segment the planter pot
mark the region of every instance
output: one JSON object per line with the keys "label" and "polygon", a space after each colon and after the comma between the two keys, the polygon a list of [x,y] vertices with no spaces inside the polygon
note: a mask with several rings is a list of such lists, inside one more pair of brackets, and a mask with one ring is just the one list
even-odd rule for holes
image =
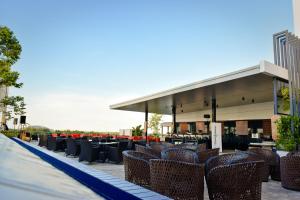
{"label": "planter pot", "polygon": [[278,149],[276,153],[281,157],[285,156],[290,152],[287,151],[279,150]]}

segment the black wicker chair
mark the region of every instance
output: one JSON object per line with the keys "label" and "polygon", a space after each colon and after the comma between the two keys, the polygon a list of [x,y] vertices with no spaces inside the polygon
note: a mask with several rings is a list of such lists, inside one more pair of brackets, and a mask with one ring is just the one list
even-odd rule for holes
{"label": "black wicker chair", "polygon": [[128,141],[120,141],[117,146],[107,146],[107,156],[108,160],[113,162],[116,163],[121,163],[123,160],[122,152],[126,150],[127,150],[128,145]]}
{"label": "black wicker chair", "polygon": [[69,155],[74,156],[78,156],[80,153],[80,140],[76,139],[78,140],[71,138],[67,138],[66,142],[67,144],[66,153],[67,157]]}
{"label": "black wicker chair", "polygon": [[87,140],[81,140],[80,143],[80,147],[79,162],[83,161],[92,162],[96,160],[98,160],[99,156],[99,145],[95,144],[92,143]]}
{"label": "black wicker chair", "polygon": [[47,146],[47,140],[48,136],[45,134],[41,135],[39,135],[39,141],[38,145],[41,146]]}

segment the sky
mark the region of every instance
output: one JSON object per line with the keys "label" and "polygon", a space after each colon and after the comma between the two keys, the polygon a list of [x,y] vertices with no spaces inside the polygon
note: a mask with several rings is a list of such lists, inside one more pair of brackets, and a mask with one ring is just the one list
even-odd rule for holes
{"label": "sky", "polygon": [[[24,96],[27,106],[27,122],[32,125],[41,125],[56,129],[70,129],[102,131],[117,131],[121,128],[129,128],[143,123],[144,117],[143,113],[110,110],[109,105],[167,89],[258,64],[262,60],[273,61],[273,51],[272,34],[286,29],[293,31],[292,0],[253,0],[249,1],[231,0],[98,0],[0,0],[0,25],[9,27],[15,34],[23,48],[20,60],[14,65],[14,69],[22,73],[20,81],[24,83],[23,89],[11,89],[10,94]],[[163,120],[168,121],[171,119],[167,116]]]}

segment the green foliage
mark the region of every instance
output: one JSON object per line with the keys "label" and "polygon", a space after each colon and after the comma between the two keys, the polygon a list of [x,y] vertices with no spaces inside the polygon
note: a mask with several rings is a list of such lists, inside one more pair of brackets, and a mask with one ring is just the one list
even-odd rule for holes
{"label": "green foliage", "polygon": [[11,66],[12,65],[19,59],[22,49],[22,48],[14,34],[9,28],[4,26],[0,26],[0,66],[7,65]]}
{"label": "green foliage", "polygon": [[157,138],[161,137],[160,136],[160,134],[158,133],[154,133],[151,135]]}
{"label": "green foliage", "polygon": [[[296,149],[296,145],[299,144],[300,144],[300,132],[299,134],[300,128],[300,118],[296,116],[281,116],[281,118],[276,121],[277,129],[279,135],[278,136],[278,140],[276,141],[276,145],[278,149],[280,149],[288,151],[292,151]],[[292,125],[290,124],[293,124],[294,128],[294,133],[293,135],[292,129]]]}
{"label": "green foliage", "polygon": [[289,92],[289,88],[287,87],[281,87],[280,92],[283,98],[283,110],[285,111],[289,111],[290,107],[290,101]]}
{"label": "green foliage", "polygon": [[65,134],[102,134],[117,135],[120,133],[118,132],[114,132],[106,131],[108,132],[98,131],[89,131],[73,130],[53,130],[55,131],[51,131],[51,133],[62,134],[62,133]]}
{"label": "green foliage", "polygon": [[17,79],[18,80],[20,75],[19,72],[13,71],[11,70],[10,66],[2,64],[4,65],[0,66],[0,85],[3,86],[10,87],[21,88],[23,85],[23,83],[17,83]]}
{"label": "green foliage", "polygon": [[139,125],[135,127],[132,127],[132,136],[142,136],[143,130],[141,127],[143,126],[141,125]]}
{"label": "green foliage", "polygon": [[[13,33],[9,28],[4,26],[0,26],[0,88],[7,88],[11,87],[20,88],[22,87],[23,83],[18,83],[19,76],[20,76],[19,72],[11,70],[12,65],[16,63],[20,56],[22,48],[18,40]],[[5,123],[7,119],[11,119],[12,113],[16,115],[21,115],[25,114],[25,107],[24,98],[19,96],[10,96],[9,98],[6,92],[5,98],[1,100],[0,104],[1,103],[3,107],[3,115],[2,122]]]}
{"label": "green foliage", "polygon": [[12,111],[15,115],[21,115],[25,114],[25,107],[24,98],[20,96],[11,96],[9,97],[4,97],[0,102],[1,104],[7,108],[6,114],[9,119],[11,118]]}
{"label": "green foliage", "polygon": [[17,137],[20,132],[19,130],[10,129],[10,130],[1,131],[1,133],[10,138],[15,137]]}
{"label": "green foliage", "polygon": [[157,114],[153,114],[150,119],[149,123],[149,127],[153,130],[153,133],[158,134],[159,134],[159,128],[162,117],[162,115]]}
{"label": "green foliage", "polygon": [[51,132],[49,128],[40,126],[30,126],[25,129],[28,133],[29,131],[31,135],[33,135],[40,134],[38,135],[50,134]]}

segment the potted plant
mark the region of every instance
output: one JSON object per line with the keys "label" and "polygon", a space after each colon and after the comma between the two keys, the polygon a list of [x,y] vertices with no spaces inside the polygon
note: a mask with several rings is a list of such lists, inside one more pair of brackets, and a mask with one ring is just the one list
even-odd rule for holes
{"label": "potted plant", "polygon": [[138,140],[142,139],[143,130],[142,127],[141,129],[142,125],[139,125],[135,127],[132,127],[132,132],[133,140]]}
{"label": "potted plant", "polygon": [[[279,151],[278,153],[286,154],[288,152],[295,151],[300,143],[300,132],[299,134],[300,128],[300,118],[297,116],[292,116],[289,115],[285,116],[281,116],[276,122],[277,130],[278,134],[278,138],[276,142],[276,146]],[[294,131],[291,130],[294,129]]]}

